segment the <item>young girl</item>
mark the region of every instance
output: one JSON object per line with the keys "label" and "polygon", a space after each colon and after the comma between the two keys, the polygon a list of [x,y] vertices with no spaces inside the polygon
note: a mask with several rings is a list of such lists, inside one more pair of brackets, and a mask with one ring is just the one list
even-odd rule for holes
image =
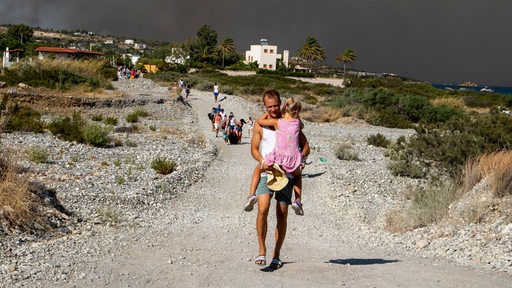
{"label": "young girl", "polygon": [[[269,154],[264,157],[264,161],[266,165],[271,166],[276,163],[286,172],[291,173],[295,179],[293,187],[295,194],[295,200],[291,205],[297,215],[304,215],[301,202],[301,194],[302,184],[301,173],[302,155],[299,146],[299,134],[304,125],[298,116],[301,109],[301,103],[292,97],[288,98],[282,109],[282,118],[278,119],[273,119],[268,117],[268,113],[266,113],[257,121],[260,126],[267,127],[274,127],[276,132],[275,148]],[[257,165],[253,174],[251,186],[250,196],[244,208],[247,211],[251,211],[257,200],[255,192],[258,183],[260,179],[261,169],[261,165]]]}
{"label": "young girl", "polygon": [[254,123],[251,116],[250,118],[249,116],[249,120],[247,121],[248,129],[248,136],[250,137],[253,130],[253,127]]}

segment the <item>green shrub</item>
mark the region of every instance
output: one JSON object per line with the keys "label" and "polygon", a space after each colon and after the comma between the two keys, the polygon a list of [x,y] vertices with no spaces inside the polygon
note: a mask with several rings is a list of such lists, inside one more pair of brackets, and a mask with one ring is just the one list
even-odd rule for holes
{"label": "green shrub", "polygon": [[100,122],[103,121],[103,115],[99,114],[94,114],[96,115],[92,115],[91,120],[96,122]]}
{"label": "green shrub", "polygon": [[8,116],[8,120],[5,127],[5,131],[20,131],[27,132],[40,133],[44,132],[44,126],[40,120],[41,114],[37,111],[33,109],[22,106],[17,103],[10,107],[10,113]]}
{"label": "green shrub", "polygon": [[116,179],[116,183],[119,185],[121,185],[125,183],[126,181],[126,179],[125,178],[121,176],[117,176]]}
{"label": "green shrub", "polygon": [[157,129],[156,125],[151,125],[150,124],[149,129],[154,132],[154,131],[158,130]]}
{"label": "green shrub", "polygon": [[176,167],[176,165],[173,161],[169,161],[162,157],[157,157],[152,161],[151,166],[156,172],[163,175],[167,175],[175,171]]}
{"label": "green shrub", "polygon": [[114,130],[115,133],[135,133],[139,131],[141,129],[135,124],[131,124],[133,125],[127,126],[116,127]]}
{"label": "green shrub", "polygon": [[88,124],[83,130],[83,137],[85,142],[92,145],[96,147],[106,147],[112,140],[110,136],[111,128],[104,126],[100,124]]}
{"label": "green shrub", "polygon": [[222,93],[229,95],[234,95],[234,89],[230,86],[223,86],[221,90]]}
{"label": "green shrub", "polygon": [[135,113],[131,113],[127,115],[126,120],[129,123],[137,123],[139,120],[139,116]]}
{"label": "green shrub", "polygon": [[474,159],[480,155],[485,153],[509,149],[512,145],[512,118],[505,115],[495,114],[477,114],[469,116],[453,117],[445,123],[439,123],[435,125],[419,125],[416,129],[417,133],[410,137],[409,141],[403,143],[399,149],[401,155],[408,155],[407,161],[395,163],[397,174],[405,175],[402,172],[404,167],[411,163],[417,163],[424,169],[430,173],[440,173],[455,177],[459,177],[463,170],[463,166],[466,161]]}
{"label": "green shrub", "polygon": [[378,134],[372,135],[371,135],[367,138],[367,142],[368,144],[373,146],[386,148],[391,145],[391,141],[389,140],[383,135],[379,133]]}
{"label": "green shrub", "polygon": [[112,116],[109,116],[102,122],[107,125],[111,125],[114,126],[118,124],[118,119],[116,117]]}
{"label": "green shrub", "polygon": [[137,109],[132,113],[138,116],[139,117],[146,117],[150,115],[146,110],[142,109]]}
{"label": "green shrub", "polygon": [[126,120],[129,123],[136,123],[139,121],[139,117],[145,117],[149,116],[149,114],[146,110],[142,109],[138,109],[133,112],[127,115]]}
{"label": "green shrub", "polygon": [[83,143],[84,139],[82,134],[82,130],[85,122],[80,113],[78,112],[74,112],[71,118],[69,116],[63,117],[58,117],[52,120],[47,126],[51,133],[55,135],[61,139],[67,141],[75,141],[79,143]]}
{"label": "green shrub", "polygon": [[0,79],[11,85],[16,85],[21,82],[33,87],[45,87],[51,89],[68,90],[75,87],[85,87],[91,91],[100,87],[107,88],[111,86],[110,81],[116,76],[116,70],[106,61],[84,61],[64,60],[58,59],[56,60],[46,59],[41,61],[21,62],[11,67],[4,69]]}
{"label": "green shrub", "polygon": [[137,147],[138,145],[135,141],[128,139],[127,138],[124,142],[125,145],[129,147]]}
{"label": "green shrub", "polygon": [[388,167],[393,176],[402,176],[412,178],[425,178],[425,173],[423,170],[422,166],[417,163],[412,162],[410,159],[396,159],[398,160],[393,160],[389,162]]}
{"label": "green shrub", "polygon": [[443,123],[455,119],[461,118],[464,116],[462,111],[455,108],[444,105],[434,106],[431,105],[425,108],[423,117],[427,123]]}
{"label": "green shrub", "polygon": [[[387,127],[392,128],[407,129],[413,127],[413,124],[404,117],[403,115],[397,114],[392,111],[385,109],[387,110],[382,110],[375,113],[367,113],[368,116],[366,120],[371,125]],[[371,111],[375,110],[370,108],[370,112]]]}
{"label": "green shrub", "polygon": [[49,156],[49,154],[47,150],[42,147],[36,146],[30,146],[25,152],[29,160],[36,163],[44,163],[48,162]]}
{"label": "green shrub", "polygon": [[332,96],[330,95],[338,96],[342,94],[342,88],[326,84],[317,84],[319,85],[314,85],[312,88],[313,93],[320,96]]}

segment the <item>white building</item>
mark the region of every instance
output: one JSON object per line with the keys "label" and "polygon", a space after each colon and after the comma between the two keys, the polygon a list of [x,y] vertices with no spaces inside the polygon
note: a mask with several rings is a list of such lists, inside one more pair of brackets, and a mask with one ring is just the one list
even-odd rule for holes
{"label": "white building", "polygon": [[190,58],[183,49],[174,47],[174,48],[171,49],[171,55],[166,57],[164,61],[167,63],[172,64],[179,64],[184,65],[186,61],[186,60],[190,59]]}
{"label": "white building", "polygon": [[272,70],[276,70],[277,63],[277,59],[281,59],[286,67],[288,67],[289,52],[288,50],[284,50],[282,55],[277,53],[277,46],[273,45],[268,45],[267,39],[260,39],[260,45],[251,45],[251,50],[246,52],[245,61],[246,63],[257,62],[259,68]]}
{"label": "white building", "polygon": [[135,49],[144,49],[146,48],[146,44],[135,43],[134,46]]}

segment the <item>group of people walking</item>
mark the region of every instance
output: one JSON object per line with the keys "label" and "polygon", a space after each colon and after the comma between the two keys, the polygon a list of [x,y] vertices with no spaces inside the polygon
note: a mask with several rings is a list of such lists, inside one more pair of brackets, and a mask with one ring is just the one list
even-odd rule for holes
{"label": "group of people walking", "polygon": [[226,144],[236,144],[241,143],[243,131],[243,126],[246,125],[248,126],[248,132],[250,137],[253,127],[253,122],[251,116],[247,121],[243,118],[238,120],[232,112],[226,114],[224,110],[221,106],[219,103],[216,108],[214,106],[208,116],[212,124],[212,130],[215,134],[216,138],[218,138],[220,134]]}

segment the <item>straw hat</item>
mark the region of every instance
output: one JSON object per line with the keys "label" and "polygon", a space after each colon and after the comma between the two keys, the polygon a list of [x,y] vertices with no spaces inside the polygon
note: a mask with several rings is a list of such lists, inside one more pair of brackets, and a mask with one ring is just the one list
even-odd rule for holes
{"label": "straw hat", "polygon": [[280,167],[278,164],[274,163],[273,168],[272,170],[267,171],[267,185],[269,189],[275,191],[279,191],[283,189],[288,183],[289,180],[285,173]]}

